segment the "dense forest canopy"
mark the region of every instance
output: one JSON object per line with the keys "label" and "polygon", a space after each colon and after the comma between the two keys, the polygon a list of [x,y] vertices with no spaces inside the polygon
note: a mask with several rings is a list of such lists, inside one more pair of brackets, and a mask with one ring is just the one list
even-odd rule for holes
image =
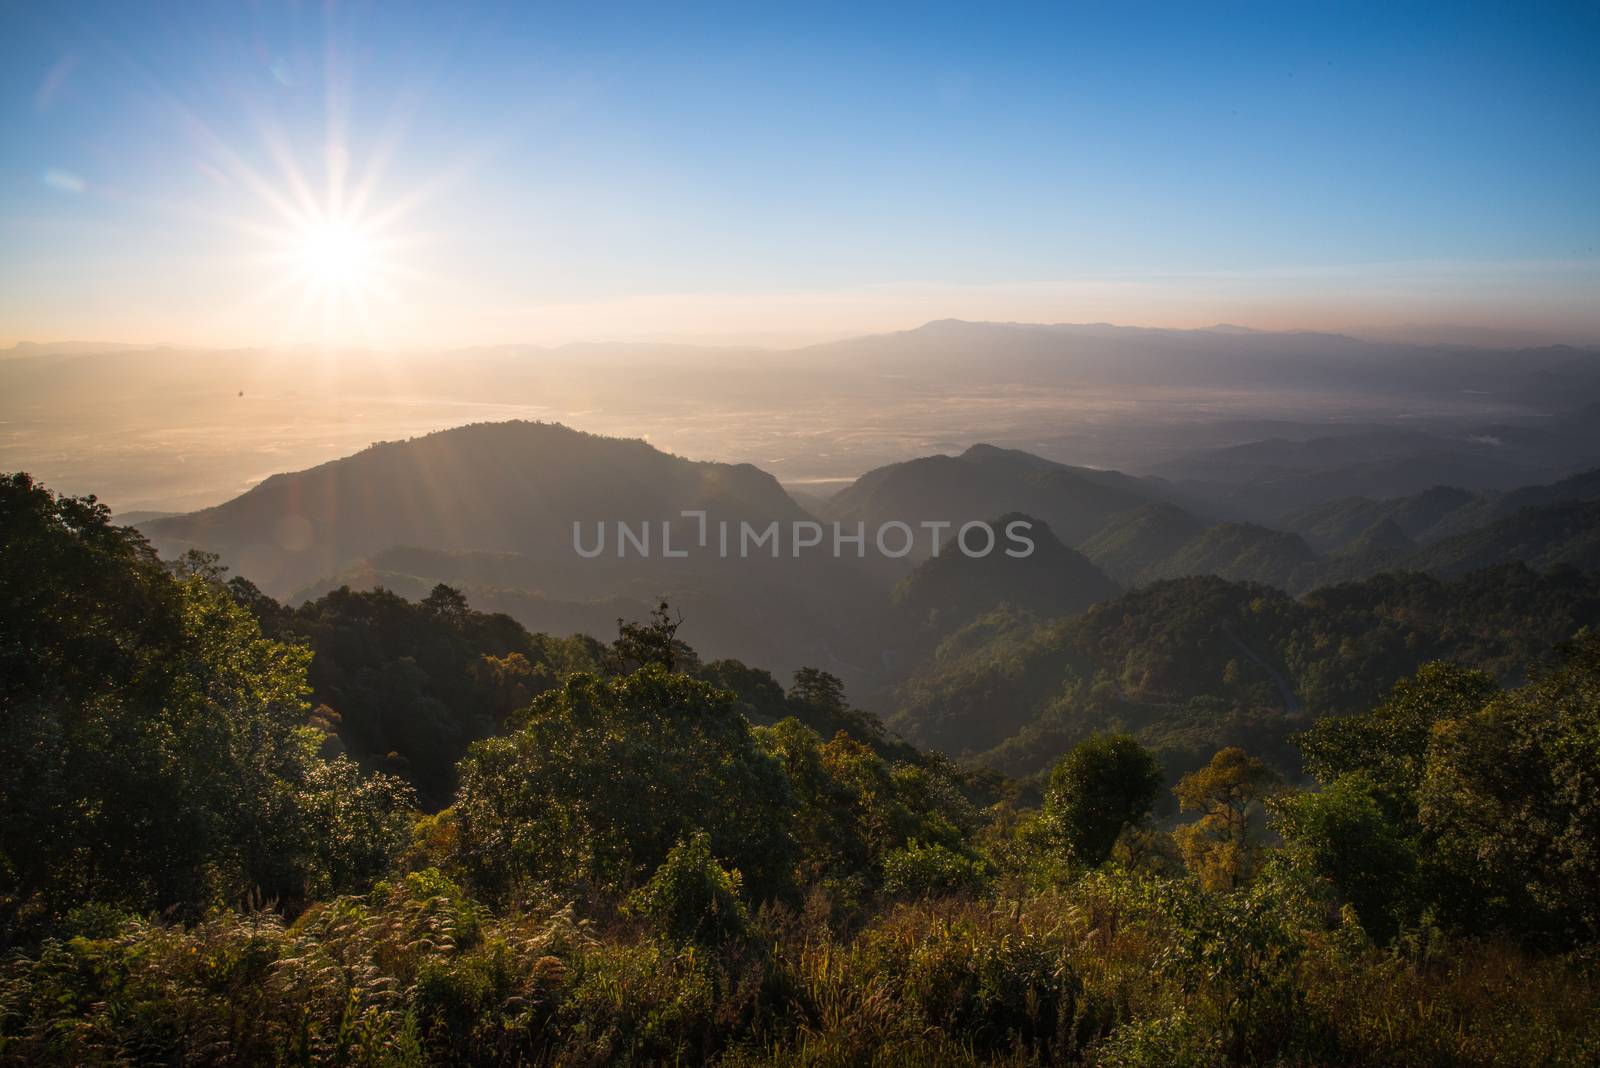
{"label": "dense forest canopy", "polygon": [[[0,801],[0,1060],[15,1063],[596,1063],[643,1060],[860,1062],[1589,1064],[1595,1060],[1600,823],[1600,654],[1593,573],[1505,566],[1450,580],[1395,573],[1294,598],[1265,586],[1202,577],[1155,583],[1066,618],[1001,605],[951,632],[919,609],[932,649],[893,725],[949,751],[997,746],[979,767],[916,748],[850,702],[838,677],[807,667],[786,686],[762,668],[697,655],[670,605],[619,626],[615,640],[539,635],[439,584],[422,600],[344,588],[288,608],[201,553],[168,562],[91,498],[59,497],[24,474],[0,482]],[[1036,779],[1006,778],[1008,760]]]}

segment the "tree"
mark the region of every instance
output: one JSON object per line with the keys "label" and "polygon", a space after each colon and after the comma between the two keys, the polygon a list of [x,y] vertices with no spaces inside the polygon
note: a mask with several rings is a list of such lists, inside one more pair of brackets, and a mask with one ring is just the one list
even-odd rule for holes
{"label": "tree", "polygon": [[1327,880],[1354,909],[1366,934],[1383,945],[1417,915],[1418,869],[1417,844],[1406,826],[1392,819],[1377,796],[1377,789],[1363,772],[1348,774],[1319,792],[1298,793],[1279,798],[1273,806],[1273,826],[1284,839],[1286,853],[1297,866],[1312,875]]}
{"label": "tree", "polygon": [[[324,763],[317,755],[323,735],[307,725],[307,649],[263,638],[258,623],[225,589],[214,557],[190,556],[169,574],[137,531],[112,525],[107,511],[92,499],[59,498],[23,474],[0,478],[0,618],[0,858],[0,935],[58,916],[76,905],[98,902],[139,910],[178,909],[188,915],[256,892],[293,910],[310,890],[351,890],[382,867],[400,844],[410,792],[386,779],[362,788],[352,765]],[[359,854],[333,862],[343,827],[363,836]]]}
{"label": "tree", "polygon": [[1569,647],[1560,663],[1518,689],[1501,692],[1486,675],[1443,662],[1423,666],[1415,678],[1398,683],[1388,701],[1369,712],[1318,725],[1302,739],[1308,764],[1324,785],[1322,793],[1285,804],[1280,826],[1292,854],[1325,877],[1351,902],[1376,938],[1427,915],[1446,928],[1477,933],[1499,929],[1545,945],[1568,946],[1600,938],[1600,911],[1593,904],[1600,881],[1600,788],[1592,770],[1600,764],[1600,640],[1590,634]]}
{"label": "tree", "polygon": [[834,675],[816,668],[804,667],[795,671],[789,695],[792,699],[806,706],[820,715],[837,717],[849,710],[842,681]]}
{"label": "tree", "polygon": [[850,706],[842,680],[828,672],[813,667],[802,667],[795,672],[786,702],[792,714],[827,739],[842,731],[882,752],[894,749],[894,743],[887,739],[881,721],[871,713]]}
{"label": "tree", "polygon": [[1075,862],[1095,868],[1105,861],[1124,828],[1141,824],[1148,817],[1162,784],[1162,772],[1153,755],[1129,735],[1097,735],[1078,744],[1052,769],[1044,803],[1044,817],[1053,836]]}
{"label": "tree", "polygon": [[762,669],[750,667],[737,660],[723,659],[704,664],[697,673],[697,677],[720,689],[733,693],[738,700],[741,710],[752,723],[771,724],[788,716],[789,712],[783,687],[771,673]]}
{"label": "tree", "polygon": [[749,930],[749,913],[742,899],[742,878],[738,870],[725,870],[712,853],[708,834],[699,831],[675,845],[650,879],[629,896],[629,910],[652,918],[669,938],[680,943],[694,942],[713,947],[722,946],[743,937]]}
{"label": "tree", "polygon": [[1489,699],[1481,708],[1439,725],[1434,731],[1425,773],[1418,789],[1418,811],[1424,840],[1442,877],[1436,891],[1440,911],[1464,927],[1506,929],[1539,943],[1561,948],[1600,940],[1600,729],[1600,637],[1589,635],[1568,649],[1561,663],[1518,689]]}
{"label": "tree", "polygon": [[1280,776],[1266,764],[1236,746],[1217,751],[1208,766],[1183,777],[1174,789],[1182,811],[1199,811],[1199,819],[1178,829],[1176,835],[1187,864],[1209,889],[1234,889],[1249,879],[1260,865],[1257,813],[1261,803],[1281,788]]}
{"label": "tree", "polygon": [[624,674],[650,664],[658,665],[669,673],[693,659],[693,653],[684,643],[677,641],[676,634],[683,621],[682,613],[674,613],[665,600],[652,611],[649,622],[628,622],[618,617],[618,637],[613,641],[609,657],[611,670],[617,674]]}
{"label": "tree", "polygon": [[875,887],[896,862],[896,854],[917,842],[974,860],[966,842],[977,821],[975,812],[953,783],[947,767],[936,761],[891,763],[873,748],[842,731],[825,743],[818,733],[792,716],[756,731],[759,744],[782,765],[795,801],[794,834],[798,848],[797,873],[802,886],[823,886],[845,901]]}
{"label": "tree", "polygon": [[524,880],[569,887],[584,884],[626,893],[654,873],[674,845],[703,830],[718,861],[741,871],[751,893],[759,899],[787,892],[795,854],[791,829],[792,795],[780,765],[760,750],[732,695],[652,662],[627,676],[606,678],[577,673],[558,689],[536,696],[513,735],[477,742],[461,764],[457,799],[458,857],[478,887],[491,896],[504,896]]}
{"label": "tree", "polygon": [[435,585],[429,594],[421,603],[423,610],[431,616],[449,625],[459,625],[469,617],[470,609],[465,595],[461,591],[442,583]]}
{"label": "tree", "polygon": [[1499,688],[1488,674],[1447,662],[1434,662],[1423,665],[1412,678],[1397,681],[1388,699],[1369,712],[1346,717],[1332,717],[1321,720],[1297,740],[1308,770],[1321,782],[1331,784],[1344,775],[1359,772],[1365,776],[1376,797],[1398,818],[1409,820],[1415,817],[1417,792],[1425,776],[1430,744],[1436,725],[1474,713]]}
{"label": "tree", "polygon": [[404,776],[418,791],[421,805],[433,811],[448,804],[456,786],[455,767],[472,741],[499,732],[510,715],[575,669],[593,670],[600,645],[582,637],[559,639],[532,634],[509,616],[473,611],[457,591],[442,585],[418,603],[383,589],[355,591],[343,586],[293,609],[282,607],[239,578],[227,583],[230,594],[260,622],[266,636],[308,646],[314,654],[309,671],[313,703],[327,706],[337,715],[325,718],[351,757],[364,766],[382,768]]}

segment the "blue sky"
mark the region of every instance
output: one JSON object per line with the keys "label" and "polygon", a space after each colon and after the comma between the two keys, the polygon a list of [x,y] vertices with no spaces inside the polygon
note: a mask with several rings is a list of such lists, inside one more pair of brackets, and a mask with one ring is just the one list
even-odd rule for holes
{"label": "blue sky", "polygon": [[[443,344],[615,337],[803,339],[959,317],[1386,329],[1450,322],[1486,329],[1600,339],[1594,296],[1600,281],[1600,6],[1527,4],[891,6],[841,5],[328,5],[112,3],[11,5],[0,16],[0,342],[61,337],[229,344],[308,340]],[[323,233],[332,220],[356,233],[357,253]],[[366,175],[371,189],[358,213],[349,208]]]}

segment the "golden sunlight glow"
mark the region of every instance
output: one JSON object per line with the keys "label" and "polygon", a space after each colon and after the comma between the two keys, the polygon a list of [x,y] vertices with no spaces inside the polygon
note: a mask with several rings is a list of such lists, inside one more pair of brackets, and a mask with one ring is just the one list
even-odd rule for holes
{"label": "golden sunlight glow", "polygon": [[345,141],[342,102],[331,98],[320,167],[303,168],[299,157],[282,133],[269,125],[261,130],[264,153],[276,166],[276,175],[263,172],[247,160],[247,152],[235,149],[197,123],[210,157],[201,161],[223,187],[235,187],[253,194],[256,210],[203,215],[245,237],[240,257],[257,275],[256,284],[245,289],[236,307],[222,309],[224,317],[265,311],[272,328],[268,343],[318,342],[372,344],[394,339],[394,320],[407,309],[396,290],[404,285],[443,284],[415,269],[415,252],[421,236],[405,228],[407,219],[440,192],[457,172],[449,171],[398,196],[380,198],[379,191],[393,144],[379,146],[359,173],[352,173],[350,152]]}

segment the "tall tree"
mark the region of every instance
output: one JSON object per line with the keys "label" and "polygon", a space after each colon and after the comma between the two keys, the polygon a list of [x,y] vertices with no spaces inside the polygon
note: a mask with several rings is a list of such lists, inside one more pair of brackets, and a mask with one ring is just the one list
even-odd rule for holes
{"label": "tall tree", "polygon": [[1247,881],[1259,866],[1261,857],[1260,826],[1262,821],[1261,803],[1281,790],[1281,778],[1270,766],[1236,746],[1218,751],[1206,767],[1181,778],[1174,790],[1183,811],[1199,811],[1199,818],[1179,828],[1175,834],[1187,864],[1208,888],[1232,889]]}
{"label": "tall tree", "polygon": [[1130,736],[1106,734],[1093,737],[1077,745],[1052,769],[1044,804],[1044,818],[1048,828],[1075,862],[1095,868],[1106,860],[1124,828],[1142,823],[1148,816],[1161,788],[1162,771],[1151,753]]}
{"label": "tall tree", "polygon": [[683,621],[681,613],[674,612],[666,602],[662,600],[652,612],[648,622],[630,622],[618,617],[618,637],[613,641],[608,664],[614,673],[624,674],[654,663],[670,673],[686,665],[693,657],[692,651],[675,637]]}

